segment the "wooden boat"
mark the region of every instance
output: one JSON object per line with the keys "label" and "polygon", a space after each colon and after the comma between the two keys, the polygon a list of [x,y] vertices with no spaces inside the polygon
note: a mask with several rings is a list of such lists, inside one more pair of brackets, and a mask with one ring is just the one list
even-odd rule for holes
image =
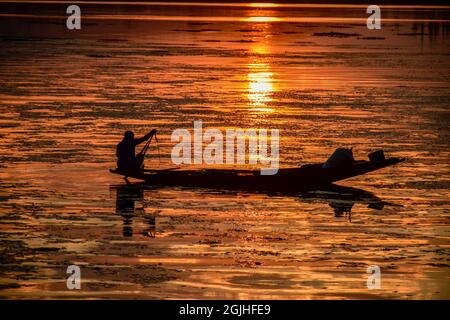
{"label": "wooden boat", "polygon": [[364,174],[402,162],[405,158],[389,158],[376,161],[364,161],[366,160],[355,161],[349,165],[332,168],[323,168],[323,163],[313,164],[307,164],[300,167],[288,168],[282,168],[274,175],[261,175],[260,170],[237,170],[215,169],[185,170],[176,168],[172,169],[158,170],[144,170],[132,172],[115,169],[110,169],[111,173],[142,180],[151,185],[172,186],[182,186],[225,189],[277,190],[275,191],[300,190],[328,184]]}

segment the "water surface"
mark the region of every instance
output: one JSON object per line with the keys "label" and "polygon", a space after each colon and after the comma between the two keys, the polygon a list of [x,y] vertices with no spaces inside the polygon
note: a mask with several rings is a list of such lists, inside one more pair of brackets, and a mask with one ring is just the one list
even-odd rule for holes
{"label": "water surface", "polygon": [[[246,299],[407,298],[424,299],[449,298],[449,63],[449,7],[382,7],[382,30],[367,30],[364,6],[276,6],[208,5],[166,6],[159,4],[82,4],[82,31],[70,31],[65,28],[65,5],[0,3],[0,160],[0,239],[1,243],[0,294],[2,298],[193,298]],[[284,167],[325,160],[337,146],[353,147],[356,158],[364,159],[371,150],[384,149],[388,156],[407,157],[407,162],[341,183],[332,190],[314,191],[294,196],[181,188],[155,188],[141,185],[127,186],[122,179],[107,172],[115,163],[115,146],[127,128],[142,135],[152,128],[158,128],[162,166],[170,165],[170,133],[177,128],[192,128],[193,120],[202,120],[205,128],[264,128],[281,130],[280,163]],[[82,267],[82,290],[66,290],[66,267],[72,263]],[[382,288],[368,291],[366,268],[374,264],[382,269]],[[155,147],[147,157],[147,167],[160,165]]]}

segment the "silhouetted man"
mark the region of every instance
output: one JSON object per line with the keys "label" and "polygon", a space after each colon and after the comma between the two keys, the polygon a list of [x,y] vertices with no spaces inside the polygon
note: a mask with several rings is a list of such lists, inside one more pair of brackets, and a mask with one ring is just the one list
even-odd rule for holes
{"label": "silhouetted man", "polygon": [[116,154],[118,159],[117,164],[118,169],[123,170],[139,170],[143,162],[143,157],[136,157],[135,151],[135,147],[145,141],[152,138],[156,133],[156,129],[152,129],[148,134],[141,138],[137,139],[134,138],[134,133],[131,131],[126,131],[123,139],[117,146]]}

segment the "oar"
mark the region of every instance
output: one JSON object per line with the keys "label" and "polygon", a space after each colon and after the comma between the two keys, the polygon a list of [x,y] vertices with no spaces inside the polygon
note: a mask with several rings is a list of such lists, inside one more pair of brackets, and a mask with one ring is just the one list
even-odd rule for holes
{"label": "oar", "polygon": [[[153,136],[152,136],[144,146],[140,152],[139,155],[141,155],[143,160],[152,140]],[[158,154],[159,166],[161,166],[161,160],[159,144],[156,134],[155,132],[155,135],[154,135],[158,151]],[[143,161],[142,164],[143,166]]]}
{"label": "oar", "polygon": [[160,151],[159,144],[156,133],[155,134],[155,139],[158,152],[159,167],[160,165],[161,167],[161,160]]}

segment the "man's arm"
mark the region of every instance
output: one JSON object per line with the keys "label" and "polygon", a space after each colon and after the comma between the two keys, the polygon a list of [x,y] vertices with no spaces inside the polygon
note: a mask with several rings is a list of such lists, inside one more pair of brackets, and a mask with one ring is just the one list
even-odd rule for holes
{"label": "man's arm", "polygon": [[136,145],[137,145],[143,142],[148,140],[149,139],[154,135],[156,134],[156,129],[152,129],[150,132],[143,137],[138,139],[134,139],[135,146]]}

